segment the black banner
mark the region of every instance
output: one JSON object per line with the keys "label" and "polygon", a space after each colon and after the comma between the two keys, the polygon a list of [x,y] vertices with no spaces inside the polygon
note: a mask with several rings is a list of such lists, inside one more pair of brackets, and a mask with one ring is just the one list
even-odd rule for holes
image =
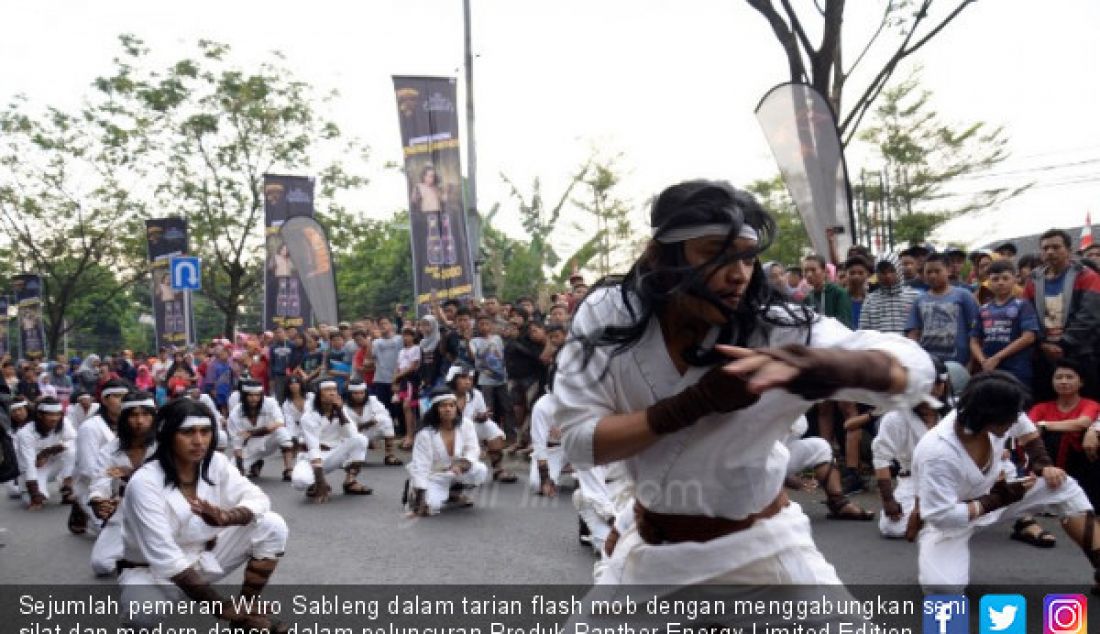
{"label": "black banner", "polygon": [[41,355],[45,353],[45,343],[42,310],[42,281],[40,276],[32,274],[12,276],[12,288],[18,310],[17,318],[20,331],[21,354],[25,358],[34,355]]}
{"label": "black banner", "polygon": [[287,247],[294,266],[298,270],[303,289],[319,322],[332,326],[336,325],[339,321],[335,282],[335,272],[330,245],[324,230],[315,219],[300,216],[288,219],[281,228],[280,235]]}
{"label": "black banner", "polygon": [[182,218],[162,218],[146,220],[148,260],[150,264],[152,291],[152,304],[155,322],[156,342],[158,349],[163,346],[186,346],[194,343],[192,310],[190,293],[172,289],[170,274],[170,259],[174,256],[187,255],[189,246],[186,220]]}
{"label": "black banner", "polygon": [[314,192],[314,180],[308,177],[277,175],[264,175],[265,214],[265,244],[266,248],[265,279],[264,328],[270,330],[277,326],[302,328],[312,326],[312,312],[309,300],[304,291],[300,275],[280,234],[280,228],[289,218],[301,216],[312,218],[314,212],[313,200]]}
{"label": "black banner", "polygon": [[415,298],[419,314],[426,314],[431,298],[467,298],[473,295],[473,271],[465,220],[456,98],[456,82],[453,78],[403,77],[394,76],[394,81],[408,184]]}

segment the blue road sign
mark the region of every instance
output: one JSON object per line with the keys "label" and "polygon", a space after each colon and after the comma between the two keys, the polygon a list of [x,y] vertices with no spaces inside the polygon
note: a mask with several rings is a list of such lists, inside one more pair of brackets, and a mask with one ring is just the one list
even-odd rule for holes
{"label": "blue road sign", "polygon": [[170,266],[171,288],[177,291],[196,291],[201,289],[201,262],[198,257],[190,256],[178,256],[170,259]]}

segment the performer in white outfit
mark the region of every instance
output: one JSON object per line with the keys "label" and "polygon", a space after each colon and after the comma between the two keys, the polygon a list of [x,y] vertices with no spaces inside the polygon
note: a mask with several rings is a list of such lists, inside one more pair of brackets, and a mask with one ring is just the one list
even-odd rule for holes
{"label": "performer in white outfit", "polygon": [[[530,429],[532,449],[529,485],[533,492],[550,497],[556,496],[562,471],[566,463],[561,445],[561,431],[554,418],[553,394],[548,393],[535,402],[531,415]],[[596,474],[594,478],[599,479],[602,474]]]}
{"label": "performer in white outfit", "polygon": [[[913,469],[918,491],[917,509],[910,521],[915,525],[924,524],[919,534],[919,581],[928,593],[960,592],[968,585],[970,561],[969,540],[973,533],[988,526],[1045,510],[1059,516],[1065,533],[1083,550],[1094,570],[1094,592],[1100,589],[1100,533],[1091,503],[1078,484],[1052,463],[1033,423],[1022,413],[1027,391],[1012,375],[998,371],[974,376],[959,398],[958,408],[922,438],[913,455]],[[1009,438],[1014,438],[1027,454],[1029,476],[1017,480],[1000,458]]]}
{"label": "performer in white outfit", "polygon": [[[10,437],[14,448],[18,448],[16,440],[16,436],[20,428],[25,425],[29,418],[28,402],[21,397],[16,397],[8,406],[10,426],[6,430]],[[18,498],[22,497],[22,490],[19,483],[19,476],[5,483],[10,498]]]}
{"label": "performer in white outfit", "polygon": [[155,402],[151,394],[144,392],[130,392],[124,397],[118,422],[117,435],[103,448],[100,463],[103,467],[89,486],[89,503],[94,517],[93,524],[103,523],[91,554],[91,565],[96,575],[102,576],[115,573],[117,561],[122,558],[123,550],[121,517],[115,513],[131,475],[154,455],[156,446],[153,425],[156,409]]}
{"label": "performer in white outfit", "polygon": [[491,419],[492,414],[488,409],[482,393],[473,385],[473,370],[461,364],[455,364],[450,367],[445,378],[446,384],[454,394],[462,418],[472,424],[479,442],[485,442],[494,480],[507,483],[515,482],[517,478],[515,474],[501,466],[506,437],[497,423]]}
{"label": "performer in white outfit", "polygon": [[[808,429],[808,422],[805,416],[799,416],[793,425],[784,443],[789,453],[786,480],[789,487],[803,488],[799,474],[808,469],[812,469],[816,481],[826,495],[826,502],[830,510],[827,516],[830,519],[869,521],[874,519],[874,513],[849,500],[843,492],[841,473],[829,442],[819,437],[804,437]],[[797,480],[797,487],[791,484]]]}
{"label": "performer in white outfit", "polygon": [[757,257],[775,237],[776,223],[750,195],[718,182],[694,181],[672,186],[656,198],[650,215],[654,239],[619,285],[591,291],[575,313],[570,340],[559,354],[554,394],[566,457],[579,470],[624,459],[635,486],[635,527],[620,537],[611,557],[622,573],[608,577],[614,582],[675,587],[699,583],[839,585],[834,568],[821,556],[812,539],[808,518],[784,492],[788,453],[782,442],[794,421],[819,399],[847,400],[892,407],[916,405],[929,391],[932,374],[928,355],[914,343],[897,336],[868,331],[852,332],[838,322],[790,304],[768,285]]}
{"label": "performer in white outfit", "polygon": [[262,384],[254,381],[242,381],[240,388],[242,395],[240,402],[230,411],[227,426],[238,468],[252,478],[258,478],[261,472],[266,457],[281,451],[284,465],[283,480],[289,482],[295,459],[294,441],[284,423],[282,409],[274,398],[264,396]]}
{"label": "performer in white outfit", "polygon": [[365,460],[368,441],[345,415],[336,381],[327,380],[320,383],[311,409],[300,421],[301,430],[305,440],[306,453],[299,456],[292,475],[292,486],[298,490],[304,490],[307,496],[319,503],[327,502],[331,489],[324,475],[342,467],[345,471],[344,493],[351,495],[369,495],[373,490],[357,481],[357,477]]}
{"label": "performer in white outfit", "polygon": [[[76,501],[72,507],[68,523],[69,530],[75,534],[82,534],[89,530],[88,519],[94,515],[89,503],[89,489],[92,481],[102,473],[105,467],[102,463],[103,449],[111,440],[115,439],[123,398],[131,389],[123,380],[111,379],[104,386],[101,392],[99,413],[76,428],[76,461],[74,471],[74,497]],[[99,531],[99,523],[92,521],[90,528],[91,535],[96,535]]]}
{"label": "performer in white outfit", "polygon": [[[288,531],[282,516],[271,511],[269,497],[239,473],[224,455],[216,451],[213,440],[215,422],[206,408],[189,399],[175,399],[160,410],[157,417],[157,447],[153,457],[131,476],[119,508],[123,529],[123,558],[118,562],[121,605],[128,611],[159,602],[194,600],[221,603],[221,617],[235,624],[259,629],[272,626],[267,617],[239,613],[210,586],[245,564],[241,597],[256,597],[267,583],[285,549]],[[163,614],[138,612],[123,616],[138,625],[147,627],[164,620]]]}
{"label": "performer in white outfit", "polygon": [[99,413],[100,405],[95,402],[94,395],[79,389],[72,396],[72,401],[65,414],[65,418],[73,429],[78,429],[83,422],[93,417]]}
{"label": "performer in white outfit", "polygon": [[438,514],[446,502],[463,507],[472,506],[472,502],[461,492],[464,487],[484,484],[489,478],[488,467],[480,461],[480,445],[472,422],[460,416],[455,396],[448,388],[440,387],[431,392],[429,409],[422,418],[421,427],[415,438],[412,458],[407,466],[413,491],[412,508],[415,514],[425,516]]}
{"label": "performer in white outfit", "polygon": [[384,444],[384,464],[390,466],[399,466],[405,463],[394,454],[395,444],[395,433],[392,419],[386,408],[375,396],[368,393],[368,386],[364,382],[356,380],[347,385],[347,401],[343,406],[344,414],[368,440],[374,446],[380,439]]}
{"label": "performer in white outfit", "polygon": [[192,385],[187,391],[187,396],[193,400],[200,403],[208,408],[215,417],[217,424],[217,440],[217,451],[225,451],[230,447],[229,436],[226,429],[226,419],[222,416],[213,399],[210,395],[202,392],[198,385]]}
{"label": "performer in white outfit", "polygon": [[[912,474],[913,453],[920,440],[929,430],[937,425],[950,408],[946,403],[953,402],[948,371],[944,363],[936,358],[932,358],[937,376],[932,389],[932,397],[941,401],[937,403],[924,402],[914,408],[887,412],[880,418],[878,431],[872,445],[872,453],[878,488],[883,506],[879,519],[879,528],[882,535],[889,538],[905,538],[910,515],[916,502],[916,484]],[[893,483],[891,469],[894,462],[898,464],[897,487]]]}
{"label": "performer in white outfit", "polygon": [[304,439],[301,432],[300,423],[301,418],[312,408],[314,393],[306,391],[305,383],[301,377],[295,375],[287,378],[282,406],[284,422],[288,431],[299,447],[304,447]]}
{"label": "performer in white outfit", "polygon": [[23,496],[29,510],[34,511],[41,509],[49,499],[49,482],[61,479],[62,503],[72,503],[72,476],[76,461],[75,442],[76,432],[63,421],[61,403],[56,399],[47,397],[38,402],[34,419],[22,425],[15,437],[15,449],[20,467],[20,480]]}

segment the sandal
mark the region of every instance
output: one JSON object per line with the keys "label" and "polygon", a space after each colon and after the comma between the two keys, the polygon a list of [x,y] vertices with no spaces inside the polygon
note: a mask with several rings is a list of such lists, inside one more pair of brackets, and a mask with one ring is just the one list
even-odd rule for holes
{"label": "sandal", "polygon": [[86,532],[87,522],[87,516],[77,504],[72,504],[71,511],[68,520],[68,528],[73,535],[81,535]]}
{"label": "sandal", "polygon": [[291,475],[292,473],[292,469],[284,469],[282,475],[282,481],[286,482],[290,482],[292,479]]}
{"label": "sandal", "polygon": [[252,479],[256,479],[260,477],[260,474],[264,465],[264,460],[259,460],[252,464],[248,471],[248,477]]}
{"label": "sandal", "polygon": [[492,480],[504,483],[513,483],[517,481],[517,476],[510,471],[501,468],[494,471]]}
{"label": "sandal", "polygon": [[474,506],[473,501],[463,494],[459,494],[455,495],[451,495],[446,502],[458,508],[468,508]]}
{"label": "sandal", "polygon": [[874,512],[864,509],[857,504],[844,497],[829,499],[826,503],[829,509],[827,516],[828,519],[854,521],[872,521],[876,516]]}
{"label": "sandal", "polygon": [[[1041,527],[1034,519],[1018,519],[1014,525],[1010,539],[1022,542],[1038,548],[1050,549],[1056,547],[1057,541],[1055,536]],[[1027,531],[1032,527],[1036,527],[1039,529],[1037,533]]]}
{"label": "sandal", "polygon": [[402,460],[392,455],[386,455],[383,461],[384,465],[389,466],[400,466],[404,464]]}
{"label": "sandal", "polygon": [[343,486],[344,493],[348,495],[371,495],[374,491],[356,480],[355,482],[345,483]]}
{"label": "sandal", "polygon": [[66,505],[71,505],[75,504],[75,499],[72,487],[68,486],[62,486],[59,490],[61,497],[61,504]]}

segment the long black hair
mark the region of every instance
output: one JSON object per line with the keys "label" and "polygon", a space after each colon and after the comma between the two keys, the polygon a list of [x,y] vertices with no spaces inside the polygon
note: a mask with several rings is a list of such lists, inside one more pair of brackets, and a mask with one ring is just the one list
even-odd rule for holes
{"label": "long black hair", "polygon": [[[126,407],[125,403],[153,400],[153,396],[147,392],[130,392],[122,398],[124,406],[119,418],[117,434],[119,442],[119,453],[134,448],[134,444],[137,440],[128,420],[138,411],[146,411],[155,417],[157,412],[156,408],[146,406]],[[143,441],[143,446],[147,447],[152,445],[156,440],[155,425],[147,433]]]}
{"label": "long black hair", "polygon": [[[420,429],[430,429],[438,432],[441,422],[438,409],[439,403],[435,403],[425,412],[420,421]],[[451,395],[455,395],[449,388],[440,386],[432,390],[429,398],[434,399],[440,396]],[[456,418],[454,426],[457,430],[462,421],[460,413],[456,413]]]}
{"label": "long black hair", "polygon": [[60,407],[60,403],[56,398],[50,397],[44,397],[37,403],[34,418],[35,431],[39,434],[40,437],[45,438],[52,434],[59,435],[63,432],[64,426],[66,425],[62,412],[54,412],[58,417],[58,422],[53,429],[44,434],[41,425],[41,415],[47,414],[39,409],[42,405],[55,405]]}
{"label": "long black hair", "polygon": [[300,376],[294,375],[288,378],[283,387],[281,397],[284,402],[291,398],[290,389],[291,384],[295,384],[299,386],[301,395],[304,400],[307,396],[307,389],[304,381]]}
{"label": "long black hair", "polygon": [[978,374],[971,378],[959,398],[957,410],[957,422],[966,430],[972,433],[978,433],[988,426],[1008,424],[1016,420],[1024,409],[1028,394],[1026,387],[1015,376],[1000,370],[991,372]]}
{"label": "long black hair", "polygon": [[[611,347],[611,357],[629,350],[642,338],[652,317],[657,314],[679,294],[689,294],[709,302],[727,318],[717,342],[745,346],[758,324],[785,326],[810,326],[814,315],[808,308],[791,305],[786,297],[769,285],[757,256],[770,247],[778,231],[774,220],[752,195],[721,181],[693,180],[674,185],[664,190],[652,203],[651,218],[654,238],[623,278],[599,281],[582,302],[581,307],[596,300],[596,288],[617,286],[630,321],[625,325],[605,325],[590,333],[579,332],[574,319],[571,336],[583,345],[583,365],[587,365],[596,347]],[[700,267],[687,263],[683,241],[661,242],[661,238],[674,228],[721,223],[730,226],[722,250]],[[751,280],[736,309],[731,309],[706,286],[710,277],[734,260],[754,258]],[[685,360],[692,365],[712,365],[721,359],[716,351],[697,348],[685,354]],[[746,224],[757,234],[757,245],[748,251],[736,251],[732,245]],[[778,316],[772,308],[781,308]]]}
{"label": "long black hair", "polygon": [[176,435],[186,418],[193,416],[209,419],[213,434],[208,449],[201,462],[198,475],[209,484],[214,484],[209,475],[209,467],[217,448],[217,424],[215,415],[203,404],[188,398],[171,400],[157,412],[155,423],[157,430],[156,436],[158,445],[154,454],[150,461],[158,461],[165,473],[165,485],[179,486],[179,476],[174,453],[174,441]]}

